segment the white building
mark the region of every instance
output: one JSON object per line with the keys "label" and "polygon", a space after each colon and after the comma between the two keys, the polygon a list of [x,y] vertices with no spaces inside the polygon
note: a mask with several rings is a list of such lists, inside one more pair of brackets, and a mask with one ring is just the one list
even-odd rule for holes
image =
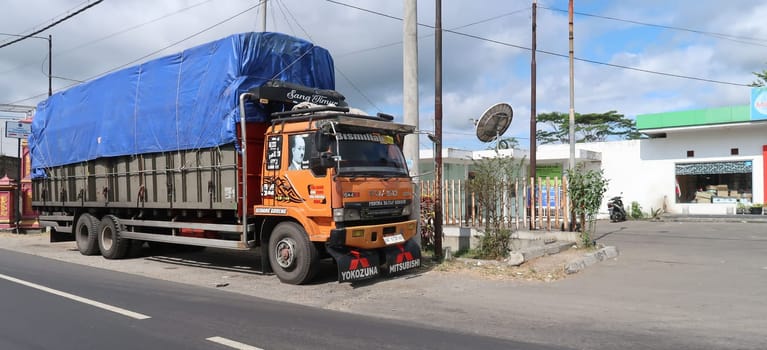
{"label": "white building", "polygon": [[[637,129],[650,138],[635,140],[576,144],[576,162],[587,163],[589,169],[602,169],[609,184],[600,212],[607,213],[606,199],[615,195],[623,195],[627,211],[633,201],[637,202],[645,213],[658,209],[677,214],[734,214],[739,203],[748,206],[755,203],[764,203],[767,182],[767,89],[754,89],[751,105],[642,115],[636,117]],[[559,145],[539,145],[537,151],[537,176],[560,176],[569,163],[569,144]],[[470,158],[475,159],[485,156],[492,156],[493,151],[465,151],[443,149],[444,179],[466,179],[471,166]],[[421,154],[421,169],[433,169],[433,153],[424,150]],[[508,154],[520,158],[527,155],[527,151],[505,150]]]}

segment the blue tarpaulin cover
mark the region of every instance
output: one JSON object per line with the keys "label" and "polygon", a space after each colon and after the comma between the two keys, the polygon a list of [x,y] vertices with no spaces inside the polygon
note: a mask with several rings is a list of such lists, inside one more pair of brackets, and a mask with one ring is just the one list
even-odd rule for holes
{"label": "blue tarpaulin cover", "polygon": [[[238,34],[118,71],[58,93],[38,104],[32,124],[32,131],[29,141],[33,169],[39,169],[91,160],[96,158],[212,147],[235,142],[235,129],[239,122],[239,95],[270,80],[281,80],[321,89],[335,89],[333,60],[328,51],[309,42],[282,34],[266,32]],[[269,116],[264,112],[252,107],[246,113],[248,121],[265,121]]]}

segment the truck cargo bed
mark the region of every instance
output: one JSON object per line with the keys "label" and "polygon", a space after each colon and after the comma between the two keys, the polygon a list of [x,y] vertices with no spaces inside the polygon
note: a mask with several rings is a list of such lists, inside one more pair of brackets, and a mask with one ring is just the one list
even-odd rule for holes
{"label": "truck cargo bed", "polygon": [[32,180],[32,205],[40,209],[47,207],[78,208],[108,208],[215,210],[237,210],[238,167],[236,149],[231,144],[211,148],[104,158],[73,164],[48,168],[46,177]]}

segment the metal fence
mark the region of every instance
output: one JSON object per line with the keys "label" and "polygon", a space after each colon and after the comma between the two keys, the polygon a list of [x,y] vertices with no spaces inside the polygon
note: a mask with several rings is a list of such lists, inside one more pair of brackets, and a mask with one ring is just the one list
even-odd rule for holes
{"label": "metal fence", "polygon": [[[471,191],[470,180],[444,180],[442,187],[442,197],[443,225],[459,225],[473,227],[484,227],[493,217],[505,228],[535,230],[560,230],[566,221],[566,213],[565,204],[567,196],[567,186],[566,179],[562,178],[521,178],[505,180],[499,179],[495,185],[497,192],[492,194],[492,200],[479,201],[479,194]],[[421,182],[421,198],[434,198],[436,184],[434,180]]]}

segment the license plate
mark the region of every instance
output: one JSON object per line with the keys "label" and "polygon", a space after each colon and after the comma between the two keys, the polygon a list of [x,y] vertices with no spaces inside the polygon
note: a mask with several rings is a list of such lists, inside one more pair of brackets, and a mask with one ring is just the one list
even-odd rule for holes
{"label": "license plate", "polygon": [[401,233],[396,235],[386,236],[383,237],[384,241],[387,245],[395,244],[405,242],[404,238]]}

